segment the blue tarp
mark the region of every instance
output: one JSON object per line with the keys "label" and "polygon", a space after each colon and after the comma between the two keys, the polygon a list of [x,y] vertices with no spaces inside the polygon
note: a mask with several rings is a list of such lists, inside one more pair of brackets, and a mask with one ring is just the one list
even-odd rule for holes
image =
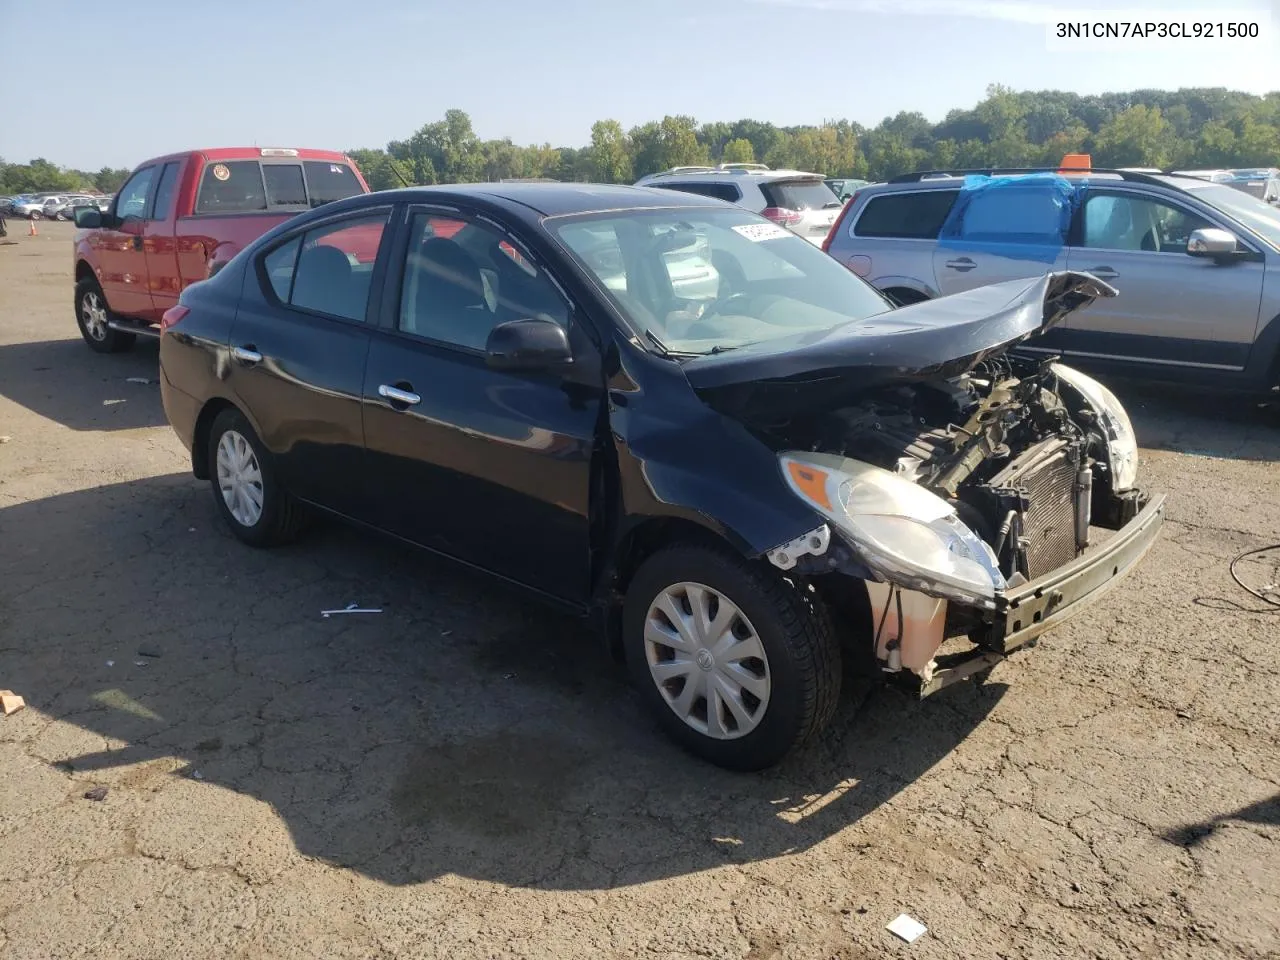
{"label": "blue tarp", "polygon": [[1063,176],[1047,173],[1009,176],[966,175],[958,197],[940,231],[939,246],[943,248],[1048,263],[1054,262],[1065,244],[1072,217],[1080,196],[1078,186]]}

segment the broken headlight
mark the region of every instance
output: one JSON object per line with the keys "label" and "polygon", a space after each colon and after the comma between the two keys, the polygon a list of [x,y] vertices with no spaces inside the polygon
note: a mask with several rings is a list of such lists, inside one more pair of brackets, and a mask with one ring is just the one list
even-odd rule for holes
{"label": "broken headlight", "polygon": [[1006,585],[993,550],[960,520],[952,506],[929,491],[886,470],[851,459],[831,455],[795,452],[779,455],[784,477],[793,491],[836,526],[865,562],[887,581],[922,593],[991,608],[995,597]]}
{"label": "broken headlight", "polygon": [[1114,394],[1101,383],[1073,368],[1055,363],[1053,367],[1054,374],[1062,381],[1074,388],[1089,405],[1098,418],[1098,424],[1104,435],[1108,449],[1112,489],[1116,494],[1132,489],[1136,484],[1138,464],[1136,437],[1126,411]]}

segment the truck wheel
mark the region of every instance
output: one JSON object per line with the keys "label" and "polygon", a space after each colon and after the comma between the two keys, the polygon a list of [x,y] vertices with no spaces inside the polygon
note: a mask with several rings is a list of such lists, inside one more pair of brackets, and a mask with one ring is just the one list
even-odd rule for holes
{"label": "truck wheel", "polygon": [[728,552],[690,544],[661,549],[642,564],[628,588],[623,611],[623,642],[630,673],[663,729],[687,750],[719,766],[746,772],[771,766],[827,725],[838,703],[842,677],[841,656],[828,615],[814,594],[804,591],[770,569],[753,565]]}
{"label": "truck wheel", "polygon": [[87,344],[96,352],[105,353],[121,352],[130,349],[136,340],[135,335],[112,329],[107,325],[112,315],[99,285],[94,278],[85,278],[75,285],[75,306],[78,327]]}
{"label": "truck wheel", "polygon": [[305,521],[304,508],[279,483],[270,455],[243,414],[229,407],[217,415],[211,428],[207,455],[212,493],[218,511],[237,538],[251,546],[266,547],[282,545],[296,538]]}

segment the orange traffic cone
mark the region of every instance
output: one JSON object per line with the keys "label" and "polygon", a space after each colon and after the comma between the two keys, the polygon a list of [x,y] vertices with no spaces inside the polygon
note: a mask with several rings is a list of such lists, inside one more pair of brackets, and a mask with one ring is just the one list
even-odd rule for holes
{"label": "orange traffic cone", "polygon": [[34,218],[29,220],[29,236],[37,236],[36,222]]}

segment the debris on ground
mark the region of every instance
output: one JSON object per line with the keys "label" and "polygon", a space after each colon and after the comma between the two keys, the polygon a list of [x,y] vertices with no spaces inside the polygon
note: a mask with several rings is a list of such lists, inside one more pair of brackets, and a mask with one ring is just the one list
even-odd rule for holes
{"label": "debris on ground", "polygon": [[901,914],[887,925],[886,929],[907,943],[911,943],[927,932],[927,927],[915,919],[905,914]]}
{"label": "debris on ground", "polygon": [[362,608],[356,603],[351,603],[346,608],[340,609],[322,610],[320,615],[324,618],[328,618],[332,615],[347,614],[379,614],[383,611],[379,608]]}
{"label": "debris on ground", "polygon": [[138,384],[149,385],[157,382],[154,380],[142,377],[126,377],[126,382]]}
{"label": "debris on ground", "polygon": [[200,742],[195,747],[195,751],[204,753],[213,752],[221,749],[223,745],[223,740],[219,737],[214,737]]}
{"label": "debris on ground", "polygon": [[98,786],[89,790],[84,793],[83,798],[91,801],[100,802],[104,800],[108,794],[108,787],[104,786]]}
{"label": "debris on ground", "polygon": [[163,656],[162,651],[158,646],[145,644],[139,646],[137,650],[137,654],[143,657],[157,659]]}
{"label": "debris on ground", "polygon": [[134,663],[135,666],[146,666],[149,662],[145,660],[135,660]]}
{"label": "debris on ground", "polygon": [[0,444],[4,444],[10,442],[12,438],[8,435],[0,435]]}
{"label": "debris on ground", "polygon": [[106,662],[106,666],[109,667],[113,667],[115,662],[114,660],[107,660]]}
{"label": "debris on ground", "polygon": [[10,690],[0,690],[0,708],[5,716],[15,713],[20,710],[25,706],[25,702],[23,698],[15,694]]}
{"label": "debris on ground", "polygon": [[204,777],[203,773],[199,770],[193,770],[191,775],[193,779],[203,781]]}
{"label": "debris on ground", "polygon": [[102,402],[104,406],[109,405],[121,404],[127,401],[123,399],[109,399]]}

